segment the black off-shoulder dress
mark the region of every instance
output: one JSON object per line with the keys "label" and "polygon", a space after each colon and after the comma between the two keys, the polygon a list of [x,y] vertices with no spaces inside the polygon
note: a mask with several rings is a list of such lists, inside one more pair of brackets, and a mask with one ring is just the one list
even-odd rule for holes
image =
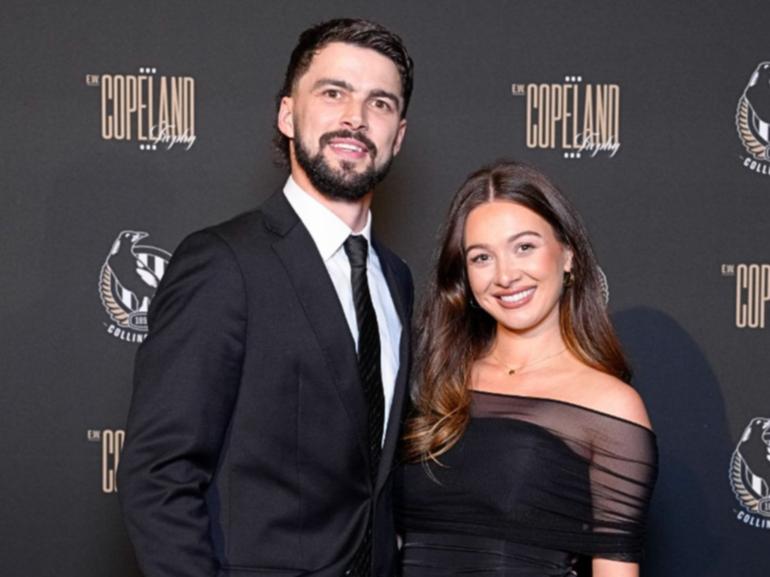
{"label": "black off-shoulder dress", "polygon": [[403,464],[396,473],[396,512],[402,538],[402,577],[494,576],[499,577],[549,577],[573,575],[578,557],[583,556],[638,562],[641,558],[647,509],[657,474],[657,451],[655,434],[640,425],[577,405],[554,400],[473,391],[470,423],[461,440],[440,458],[442,465]]}

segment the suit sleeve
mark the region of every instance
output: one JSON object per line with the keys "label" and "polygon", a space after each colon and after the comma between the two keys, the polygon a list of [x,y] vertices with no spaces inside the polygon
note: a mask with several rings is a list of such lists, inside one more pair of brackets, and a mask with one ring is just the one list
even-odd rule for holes
{"label": "suit sleeve", "polygon": [[135,364],[134,389],[127,425],[126,440],[119,468],[119,494],[127,528],[145,577],[213,577],[219,570],[211,537],[210,518],[206,500],[206,491],[214,474],[239,387],[246,329],[246,298],[241,271],[229,246],[217,235],[204,231],[187,238],[177,250],[152,302],[149,317],[150,334],[138,351]]}

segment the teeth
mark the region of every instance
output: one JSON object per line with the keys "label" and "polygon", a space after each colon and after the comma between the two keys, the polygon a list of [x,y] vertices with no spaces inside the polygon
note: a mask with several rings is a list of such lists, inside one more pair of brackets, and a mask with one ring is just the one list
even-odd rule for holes
{"label": "teeth", "polygon": [[505,302],[510,303],[514,303],[522,301],[533,293],[535,289],[531,288],[526,290],[509,295],[501,296],[500,299]]}
{"label": "teeth", "polygon": [[337,143],[333,145],[335,148],[339,148],[352,151],[355,152],[362,152],[363,148],[355,145],[344,143]]}

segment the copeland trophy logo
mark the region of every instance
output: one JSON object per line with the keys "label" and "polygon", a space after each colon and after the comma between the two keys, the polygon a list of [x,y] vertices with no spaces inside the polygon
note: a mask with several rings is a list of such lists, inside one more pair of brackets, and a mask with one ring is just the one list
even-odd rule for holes
{"label": "copeland trophy logo", "polygon": [[770,175],[770,62],[762,62],[756,68],[749,80],[739,100],[736,115],[736,127],[742,143],[749,156],[743,157],[743,166],[754,172],[765,175]]}
{"label": "copeland trophy logo", "polygon": [[513,83],[510,90],[517,101],[523,101],[524,133],[526,147],[530,149],[553,150],[560,152],[565,159],[595,158],[602,155],[613,159],[621,147],[620,127],[621,88],[618,84],[585,82],[581,75],[564,76],[563,81],[543,83]]}
{"label": "copeland trophy logo", "polygon": [[738,520],[753,527],[770,529],[770,449],[770,419],[757,417],[752,419],[746,428],[733,454],[730,469],[730,481],[734,494],[743,508],[737,515]]}
{"label": "copeland trophy logo", "polygon": [[143,151],[169,150],[178,146],[188,151],[196,143],[196,86],[194,77],[159,74],[157,67],[140,67],[135,73],[119,74],[86,74],[86,86],[100,88],[100,104],[101,138],[106,141],[133,142]]}
{"label": "copeland trophy logo", "polygon": [[147,232],[124,230],[116,238],[101,269],[99,284],[99,292],[102,303],[111,320],[106,331],[114,337],[124,341],[141,343],[147,335],[147,314],[150,302],[170,260],[171,254],[163,249],[147,244],[140,244],[140,241],[149,236]]}
{"label": "copeland trophy logo", "polygon": [[721,268],[722,276],[735,278],[735,327],[742,329],[765,329],[768,309],[770,305],[770,263],[740,263],[738,264],[722,264]]}
{"label": "copeland trophy logo", "polygon": [[121,429],[89,429],[87,432],[87,441],[94,443],[99,443],[101,446],[101,491],[105,494],[112,494],[118,492],[117,479],[117,473],[125,437],[125,431]]}

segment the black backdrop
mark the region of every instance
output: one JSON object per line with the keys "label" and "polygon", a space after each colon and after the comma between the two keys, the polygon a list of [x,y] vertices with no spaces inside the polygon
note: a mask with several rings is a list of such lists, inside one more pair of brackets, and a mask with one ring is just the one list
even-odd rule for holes
{"label": "black backdrop", "polygon": [[[275,95],[297,33],[314,22],[343,15],[373,18],[401,33],[416,62],[416,84],[405,147],[375,200],[375,228],[410,264],[420,286],[425,280],[449,197],[471,170],[502,156],[532,162],[554,177],[583,213],[608,280],[610,311],[636,368],[635,383],[647,400],[661,446],[661,477],[653,505],[646,576],[765,576],[770,529],[768,438],[770,363],[768,357],[770,162],[767,157],[770,86],[762,63],[770,59],[767,42],[770,8],[768,2],[567,1],[211,2],[22,2],[5,0],[0,21],[0,257],[2,264],[0,410],[0,487],[5,502],[0,519],[0,574],[42,577],[134,577],[139,575],[120,520],[114,479],[131,386],[132,358],[143,333],[144,311],[167,257],[185,234],[255,205],[283,182],[284,172],[270,164]],[[134,285],[120,270],[121,251],[129,245],[153,272]]]}

